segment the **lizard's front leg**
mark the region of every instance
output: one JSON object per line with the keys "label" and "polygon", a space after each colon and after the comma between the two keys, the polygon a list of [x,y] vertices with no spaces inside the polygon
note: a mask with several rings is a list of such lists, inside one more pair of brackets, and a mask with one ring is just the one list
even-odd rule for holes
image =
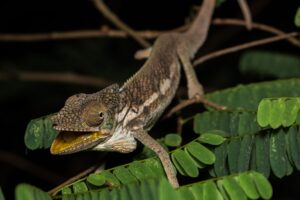
{"label": "lizard's front leg", "polygon": [[189,56],[185,55],[186,53],[183,48],[178,50],[178,55],[179,57],[184,70],[185,76],[186,74],[188,93],[188,97],[189,99],[193,98],[197,95],[202,96],[204,95],[204,91],[203,87],[198,80],[194,69],[190,61]]}
{"label": "lizard's front leg", "polygon": [[190,99],[195,98],[197,101],[207,105],[215,108],[219,110],[223,110],[227,108],[225,107],[217,104],[206,99],[204,95],[204,91],[203,87],[200,82],[199,82],[194,69],[189,58],[184,51],[184,49],[180,50],[179,48],[178,53],[178,55],[179,57],[185,73],[187,81],[188,94],[188,98]]}
{"label": "lizard's front leg", "polygon": [[162,164],[164,168],[166,174],[169,181],[172,185],[175,188],[179,187],[178,181],[176,175],[176,171],[170,159],[168,152],[154,139],[145,131],[142,129],[135,130],[135,131],[133,136],[142,143],[149,148],[155,152],[161,161]]}

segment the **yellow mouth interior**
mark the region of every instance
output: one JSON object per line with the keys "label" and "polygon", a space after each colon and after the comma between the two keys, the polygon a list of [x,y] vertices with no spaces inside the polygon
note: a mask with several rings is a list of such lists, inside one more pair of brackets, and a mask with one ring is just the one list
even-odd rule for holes
{"label": "yellow mouth interior", "polygon": [[103,134],[103,133],[99,131],[100,132],[60,132],[53,142],[51,146],[50,150],[52,154],[57,154],[70,153],[82,150],[84,150],[88,147],[94,142],[101,139],[105,139],[107,136],[107,134]]}

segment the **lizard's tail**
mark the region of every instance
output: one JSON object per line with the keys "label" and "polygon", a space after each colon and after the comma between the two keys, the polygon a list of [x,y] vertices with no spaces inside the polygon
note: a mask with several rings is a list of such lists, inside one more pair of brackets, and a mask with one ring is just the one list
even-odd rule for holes
{"label": "lizard's tail", "polygon": [[203,2],[198,14],[195,19],[190,28],[186,31],[185,36],[186,34],[189,45],[189,49],[191,58],[193,58],[195,54],[199,47],[201,47],[206,39],[209,28],[215,5],[216,0],[203,0]]}

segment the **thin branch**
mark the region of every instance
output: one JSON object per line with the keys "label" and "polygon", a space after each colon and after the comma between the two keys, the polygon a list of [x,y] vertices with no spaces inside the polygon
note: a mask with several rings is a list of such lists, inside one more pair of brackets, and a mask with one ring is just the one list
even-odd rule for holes
{"label": "thin branch", "polygon": [[47,192],[51,195],[52,195],[66,186],[76,181],[90,173],[96,170],[97,169],[97,165],[94,165],[90,167],[83,171],[71,178],[59,185],[52,189]]}
{"label": "thin branch", "polygon": [[151,46],[149,43],[137,34],[136,33],[133,29],[121,21],[104,3],[103,0],[93,0],[94,3],[96,7],[102,14],[119,28],[124,31],[144,47],[147,48]]}
{"label": "thin branch", "polygon": [[[24,34],[10,34],[12,33],[4,34],[0,34],[0,42],[35,42],[49,40],[62,40],[73,39],[94,38],[105,37],[120,38],[124,38],[128,37],[128,34],[121,30],[114,30],[105,25],[104,25],[98,30],[85,30],[69,31],[46,33]],[[155,38],[164,33],[175,32],[181,32],[185,30],[189,27],[189,24],[182,26],[172,30],[162,31],[147,30],[141,31],[136,31],[136,35],[143,38],[147,39],[151,39]],[[225,19],[217,18],[212,21],[212,25],[225,25],[244,26],[246,25],[245,21],[239,19],[223,18]],[[253,28],[278,35],[282,35],[286,33],[274,27],[265,24],[257,23],[253,22],[252,24]],[[293,37],[285,38],[294,45],[300,47],[300,41]]]}
{"label": "thin branch", "polygon": [[24,71],[16,70],[18,71],[6,72],[0,72],[0,80],[14,80],[31,81],[52,82],[57,82],[68,83],[84,85],[97,87],[101,88],[106,86],[110,84],[111,83],[110,81],[94,77],[82,75],[75,74],[70,72],[65,73],[57,72],[38,72]]}
{"label": "thin branch", "polygon": [[55,32],[45,33],[23,34],[0,34],[0,41],[3,42],[31,42],[49,40],[59,40],[74,39],[102,37],[110,37],[123,38],[128,37],[126,33],[122,31],[116,30],[111,30],[106,26],[104,26],[98,30],[81,30],[69,31]]}
{"label": "thin branch", "polygon": [[[105,37],[118,38],[126,38],[130,36],[125,32],[121,30],[115,30],[111,29],[105,25],[104,25],[98,30],[83,30],[67,31],[57,32],[43,33],[15,34],[10,34],[12,33],[2,34],[0,32],[0,42],[36,42],[48,40],[67,40],[72,39],[95,38]],[[136,31],[136,35],[143,38],[147,39],[151,39],[155,38],[164,33],[168,32],[170,31],[149,31],[145,30],[143,31]]]}
{"label": "thin branch", "polygon": [[190,105],[198,103],[202,103],[203,104],[214,108],[218,110],[225,110],[226,108],[225,106],[219,105],[213,102],[208,100],[203,96],[198,96],[198,95],[193,98],[185,100],[179,103],[170,110],[163,118],[164,119],[171,117],[173,114],[177,112]]}
{"label": "thin branch", "polygon": [[250,48],[256,46],[258,46],[266,44],[271,43],[299,35],[299,32],[290,32],[292,33],[287,33],[283,35],[275,36],[263,39],[253,41],[227,48],[216,51],[200,57],[196,59],[193,63],[194,66],[196,66],[210,59],[214,58],[231,53],[236,52],[241,50]]}
{"label": "thin branch", "polygon": [[245,20],[246,26],[247,29],[250,30],[252,29],[252,17],[251,12],[248,5],[246,0],[238,0],[238,3],[239,5]]}
{"label": "thin branch", "polygon": [[[223,18],[215,18],[212,23],[215,25],[233,25],[242,26],[246,26],[246,25],[245,21],[239,19]],[[279,29],[278,29],[269,25],[264,24],[260,23],[253,22],[252,24],[253,28],[263,31],[271,33],[277,35],[283,35],[287,34]],[[300,47],[300,40],[299,40],[294,37],[289,37],[285,39],[287,40],[294,45]]]}

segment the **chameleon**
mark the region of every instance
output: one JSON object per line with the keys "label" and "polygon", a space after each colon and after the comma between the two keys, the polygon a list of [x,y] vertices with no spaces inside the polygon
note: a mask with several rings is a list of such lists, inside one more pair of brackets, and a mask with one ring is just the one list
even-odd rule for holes
{"label": "chameleon", "polygon": [[176,188],[179,184],[176,175],[176,171],[170,159],[168,152],[153,138],[148,133],[170,103],[175,95],[181,76],[181,65],[187,79],[188,98],[193,98],[198,95],[202,97],[204,95],[202,86],[199,82],[191,62],[196,52],[203,44],[206,39],[208,30],[215,6],[215,0],[203,0],[202,5],[197,15],[188,30],[182,33],[165,33],[158,37],[154,43],[150,55],[142,67],[130,78],[121,86],[117,84],[113,84],[97,92],[90,94],[86,94],[82,93],[73,95],[67,99],[62,109],[51,118],[54,128],[60,132],[53,142],[50,149],[51,153],[57,155],[69,154],[85,150],[108,151],[113,151],[123,153],[128,153],[136,150],[137,140],[154,151],[159,158],[162,164],[167,177],[172,186]]}

